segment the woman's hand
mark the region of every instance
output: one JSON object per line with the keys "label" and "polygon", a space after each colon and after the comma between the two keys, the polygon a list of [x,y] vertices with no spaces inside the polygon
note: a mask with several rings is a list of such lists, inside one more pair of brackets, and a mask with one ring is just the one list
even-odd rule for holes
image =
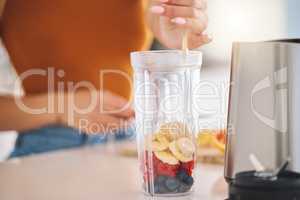
{"label": "woman's hand", "polygon": [[154,34],[158,40],[168,48],[174,48],[178,49],[181,48],[182,42],[183,33],[188,30],[188,45],[190,49],[196,48],[204,44],[208,43],[212,40],[204,31],[206,30],[208,22],[208,18],[206,12],[207,5],[206,0],[151,0],[147,14],[147,18],[150,26]]}
{"label": "woman's hand", "polygon": [[127,100],[117,95],[107,91],[94,91],[85,90],[81,91],[77,91],[76,93],[68,93],[64,95],[64,106],[65,104],[64,112],[59,113],[59,121],[64,124],[74,127],[85,133],[91,134],[96,133],[105,133],[112,132],[130,125],[130,121],[134,116],[134,112],[131,106]]}

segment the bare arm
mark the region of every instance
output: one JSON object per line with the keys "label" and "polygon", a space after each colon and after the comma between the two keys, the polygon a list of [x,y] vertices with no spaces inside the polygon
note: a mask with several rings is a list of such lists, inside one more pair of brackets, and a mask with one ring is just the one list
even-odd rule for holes
{"label": "bare arm", "polygon": [[128,101],[121,97],[110,92],[82,90],[78,90],[71,93],[64,93],[59,95],[56,93],[47,93],[39,95],[33,95],[22,97],[10,97],[0,96],[0,110],[2,111],[0,115],[0,131],[5,130],[14,130],[21,131],[36,128],[50,124],[61,124],[70,126],[79,129],[85,133],[106,133],[112,130],[126,127],[134,116],[134,113]]}
{"label": "bare arm", "polygon": [[[46,112],[43,114],[35,114],[28,112],[17,105],[15,101],[14,97],[8,97],[0,96],[0,106],[1,110],[0,119],[0,131],[9,130],[15,130],[19,131],[24,130],[40,127],[48,124],[55,123],[59,120],[56,114],[50,114]],[[38,109],[47,107],[47,95],[38,95],[40,96],[24,97],[16,97],[16,99],[23,103],[27,107],[33,109]]]}

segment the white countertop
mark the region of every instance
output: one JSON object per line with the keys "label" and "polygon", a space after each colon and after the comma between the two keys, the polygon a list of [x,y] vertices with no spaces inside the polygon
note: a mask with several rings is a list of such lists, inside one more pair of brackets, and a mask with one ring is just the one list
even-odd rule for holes
{"label": "white countertop", "polygon": [[[83,199],[96,200],[100,199],[107,200],[113,200],[117,199],[128,200],[154,199],[146,196],[141,192],[140,175],[138,169],[138,162],[136,158],[126,157],[120,156],[114,148],[114,150],[109,146],[98,146],[79,149],[56,152],[48,154],[32,156],[26,158],[8,161],[0,164],[0,200],[51,200],[55,199],[72,200]],[[183,197],[173,199],[202,200],[223,200],[226,196],[226,186],[222,179],[223,171],[223,167],[215,165],[206,165],[199,163],[197,169],[197,178],[193,194]],[[116,146],[120,148],[120,144]]]}
{"label": "white countertop", "polygon": [[[69,200],[77,200],[81,199],[96,200],[100,199],[107,200],[115,200],[119,199],[126,200],[145,199],[152,198],[145,196],[142,192],[137,158],[122,157],[110,148],[101,146],[80,149],[56,152],[42,155],[38,155],[16,160],[0,163],[0,200],[52,200],[56,199]],[[175,198],[173,199],[202,200],[223,200],[226,196],[226,185],[223,180],[223,167],[216,165],[206,165],[199,163],[196,171],[197,175],[193,194],[185,197]],[[218,87],[224,83],[228,83],[228,69],[223,67],[210,67],[202,70],[202,81],[210,80]],[[219,124],[215,121],[224,121],[224,113],[219,112],[208,119],[205,116],[204,121],[209,121],[213,124]],[[223,104],[224,97],[221,92],[220,99],[216,99],[212,106]],[[122,147],[119,143],[116,148]],[[209,106],[205,101],[203,105]]]}

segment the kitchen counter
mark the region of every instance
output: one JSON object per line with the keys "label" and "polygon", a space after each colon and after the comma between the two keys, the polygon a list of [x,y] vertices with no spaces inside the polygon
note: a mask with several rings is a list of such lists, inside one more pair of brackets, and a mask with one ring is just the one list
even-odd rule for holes
{"label": "kitchen counter", "polygon": [[[80,199],[97,200],[101,199],[106,200],[133,200],[154,199],[146,196],[141,191],[141,185],[137,159],[133,157],[126,157],[122,156],[118,153],[120,149],[127,145],[126,143],[120,143],[115,145],[108,145],[91,147],[62,151],[41,155],[37,155],[20,159],[11,160],[0,164],[0,200],[52,200],[56,199],[69,200],[78,200]],[[202,81],[207,81],[218,90],[218,98],[201,99],[200,105],[211,110],[216,110],[213,115],[205,115],[202,119],[205,126],[220,128],[220,124],[224,123],[226,116],[226,91],[228,82],[228,68],[220,67],[208,67],[202,70]],[[223,200],[226,196],[226,185],[223,180],[223,166],[215,165],[208,165],[199,163],[196,171],[197,177],[194,189],[194,193],[189,196],[174,198],[172,199],[187,200]]]}
{"label": "kitchen counter", "polygon": [[[116,145],[108,145],[91,147],[62,151],[41,155],[37,155],[25,158],[11,160],[0,164],[0,200],[51,200],[55,199],[72,200],[86,199],[93,200],[103,199],[104,200],[116,200],[114,199],[131,200],[154,199],[141,193],[140,176],[138,169],[138,160],[134,157],[127,157],[121,156],[118,152],[124,143],[120,143]],[[223,170],[223,166],[213,165],[208,165],[199,163],[196,171],[198,179],[196,181],[194,192],[190,195],[173,199],[188,200],[223,200],[226,196],[226,186],[222,178]]]}

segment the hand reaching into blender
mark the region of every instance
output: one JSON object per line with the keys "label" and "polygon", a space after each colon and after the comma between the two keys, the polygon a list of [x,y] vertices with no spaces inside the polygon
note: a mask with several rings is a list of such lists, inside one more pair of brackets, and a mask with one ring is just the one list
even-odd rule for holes
{"label": "hand reaching into blender", "polygon": [[206,13],[207,5],[206,0],[152,0],[149,7],[148,17],[148,21],[150,26],[156,37],[159,41],[169,48],[181,49],[183,33],[184,31],[188,31],[188,47],[192,49],[200,46],[204,44],[209,43],[212,39],[209,35],[205,33],[207,27],[208,21],[208,17]]}

